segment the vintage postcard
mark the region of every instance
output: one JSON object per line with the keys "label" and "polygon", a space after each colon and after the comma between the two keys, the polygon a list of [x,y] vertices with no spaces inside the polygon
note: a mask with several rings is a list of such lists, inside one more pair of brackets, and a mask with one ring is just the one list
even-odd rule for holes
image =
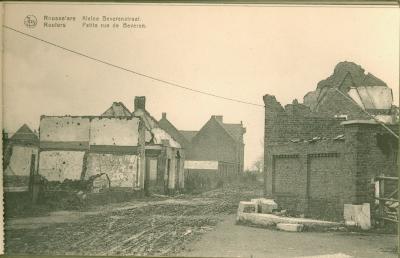
{"label": "vintage postcard", "polygon": [[150,256],[187,257],[329,257],[336,258],[397,257],[398,253],[399,75],[399,10],[397,5],[328,5],[104,3],[30,2],[7,2],[2,5],[2,132],[4,221],[3,231],[4,253],[8,255]]}

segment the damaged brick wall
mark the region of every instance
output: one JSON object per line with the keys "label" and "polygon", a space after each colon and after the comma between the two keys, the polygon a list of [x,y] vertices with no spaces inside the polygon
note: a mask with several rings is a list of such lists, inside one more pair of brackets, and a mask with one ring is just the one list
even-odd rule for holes
{"label": "damaged brick wall", "polygon": [[283,108],[281,104],[277,101],[275,97],[270,95],[264,95],[265,111],[265,144],[276,143],[285,143],[291,140],[306,140],[311,139],[314,137],[322,137],[333,138],[344,133],[344,128],[339,124],[345,119],[339,118],[332,118],[321,116],[310,111],[309,108],[301,104],[295,102]]}
{"label": "damaged brick wall", "polygon": [[[354,150],[353,158],[354,164],[353,168],[356,173],[356,197],[355,202],[358,204],[365,202],[371,202],[370,196],[371,194],[371,183],[374,177],[379,175],[394,176],[398,176],[398,140],[379,124],[364,122],[352,122],[350,121],[344,125],[346,132],[346,142],[348,146]],[[399,133],[399,129],[397,125],[389,126],[398,136]],[[398,186],[392,186],[393,189]],[[390,192],[390,188],[386,189]]]}
{"label": "damaged brick wall", "polygon": [[[328,219],[341,219],[343,214],[343,204],[348,203],[358,204],[365,202],[371,202],[371,183],[374,177],[381,174],[396,176],[397,167],[398,144],[396,139],[380,125],[374,122],[362,120],[344,121],[337,119],[315,119],[315,117],[304,116],[304,112],[295,116],[289,114],[272,96],[266,98],[265,153],[265,194],[276,199],[285,208],[291,209],[309,216]],[[395,124],[392,129],[398,134],[398,128]],[[308,125],[312,120],[313,125]],[[298,125],[295,121],[299,121]]]}
{"label": "damaged brick wall", "polygon": [[[388,119],[393,109],[391,91],[385,83],[371,74],[365,72],[362,67],[351,62],[341,62],[336,66],[333,74],[326,79],[319,82],[316,90],[306,94],[302,105],[295,100],[290,104],[283,107],[274,96],[264,95],[265,110],[264,167],[265,195],[276,198],[284,205],[288,207],[315,217],[332,216],[340,220],[343,209],[343,203],[349,203],[357,204],[371,201],[371,184],[375,176],[382,174],[396,176],[397,170],[398,140],[380,125],[373,121],[360,107],[366,108],[372,114],[378,114],[389,123],[397,119]],[[360,104],[357,104],[345,97],[348,92],[357,89]],[[398,136],[399,132],[398,124],[392,126],[394,131]]]}
{"label": "damaged brick wall", "polygon": [[302,142],[270,145],[268,151],[268,159],[266,163],[266,195],[275,199],[282,208],[291,210],[293,212],[301,213],[311,217],[316,217],[326,219],[337,219],[341,218],[344,203],[351,203],[352,199],[355,194],[354,179],[354,175],[348,166],[341,165],[347,162],[348,151],[343,140],[334,140],[330,139],[313,142]]}

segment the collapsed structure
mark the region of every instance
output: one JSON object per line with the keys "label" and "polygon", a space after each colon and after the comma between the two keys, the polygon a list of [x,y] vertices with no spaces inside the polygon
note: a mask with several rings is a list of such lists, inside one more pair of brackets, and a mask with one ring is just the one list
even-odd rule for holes
{"label": "collapsed structure", "polygon": [[135,110],[132,114],[122,103],[116,102],[100,116],[42,116],[40,123],[40,140],[38,174],[50,182],[81,181],[93,180],[89,188],[93,192],[99,192],[109,189],[121,190],[131,192],[145,192],[170,193],[184,188],[183,173],[184,152],[180,145],[170,135],[160,128],[157,122],[145,109],[145,97],[135,97]]}
{"label": "collapsed structure", "polygon": [[[341,62],[336,66],[333,75],[318,83],[317,89],[305,95],[303,105],[296,100],[284,107],[271,95],[264,95],[265,111],[265,138],[264,142],[265,168],[265,194],[275,199],[280,206],[305,214],[310,217],[333,219],[343,218],[344,204],[372,203],[374,176],[382,175],[397,176],[398,139],[391,133],[398,134],[398,108],[394,106],[391,89],[382,81],[371,74],[367,74],[360,66],[350,62]],[[379,123],[385,123],[385,128]]]}

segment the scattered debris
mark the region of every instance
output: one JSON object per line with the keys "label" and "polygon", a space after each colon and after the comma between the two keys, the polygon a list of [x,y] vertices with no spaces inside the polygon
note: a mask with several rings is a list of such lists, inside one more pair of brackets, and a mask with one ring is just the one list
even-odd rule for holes
{"label": "scattered debris", "polygon": [[335,140],[344,140],[345,138],[343,134],[341,134],[339,135],[332,139]]}

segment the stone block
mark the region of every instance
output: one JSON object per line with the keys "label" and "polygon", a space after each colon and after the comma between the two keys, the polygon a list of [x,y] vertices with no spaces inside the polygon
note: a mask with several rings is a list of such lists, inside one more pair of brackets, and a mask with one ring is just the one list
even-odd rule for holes
{"label": "stone block", "polygon": [[254,199],[251,199],[251,203],[252,202],[256,204],[256,213],[260,213],[261,211],[260,202],[263,200],[267,200],[264,198],[258,198]]}
{"label": "stone block", "polygon": [[253,202],[241,201],[240,201],[238,209],[238,213],[255,213],[257,209],[257,204]]}
{"label": "stone block", "polygon": [[295,232],[301,232],[303,230],[304,226],[303,224],[297,224],[283,223],[279,223],[275,226],[279,229],[284,231]]}
{"label": "stone block", "polygon": [[370,208],[370,204],[369,203],[365,203],[361,205],[344,204],[344,219],[347,225],[348,223],[346,222],[354,221],[356,226],[357,226],[364,230],[367,230],[371,228]]}
{"label": "stone block", "polygon": [[260,213],[266,214],[270,214],[275,210],[279,207],[278,206],[275,202],[274,200],[270,199],[265,199],[267,200],[262,200],[259,205],[260,209]]}
{"label": "stone block", "polygon": [[255,199],[251,199],[251,203],[252,202],[256,204],[256,213],[261,213],[268,214],[272,213],[272,211],[278,208],[278,206],[273,199],[259,198]]}

